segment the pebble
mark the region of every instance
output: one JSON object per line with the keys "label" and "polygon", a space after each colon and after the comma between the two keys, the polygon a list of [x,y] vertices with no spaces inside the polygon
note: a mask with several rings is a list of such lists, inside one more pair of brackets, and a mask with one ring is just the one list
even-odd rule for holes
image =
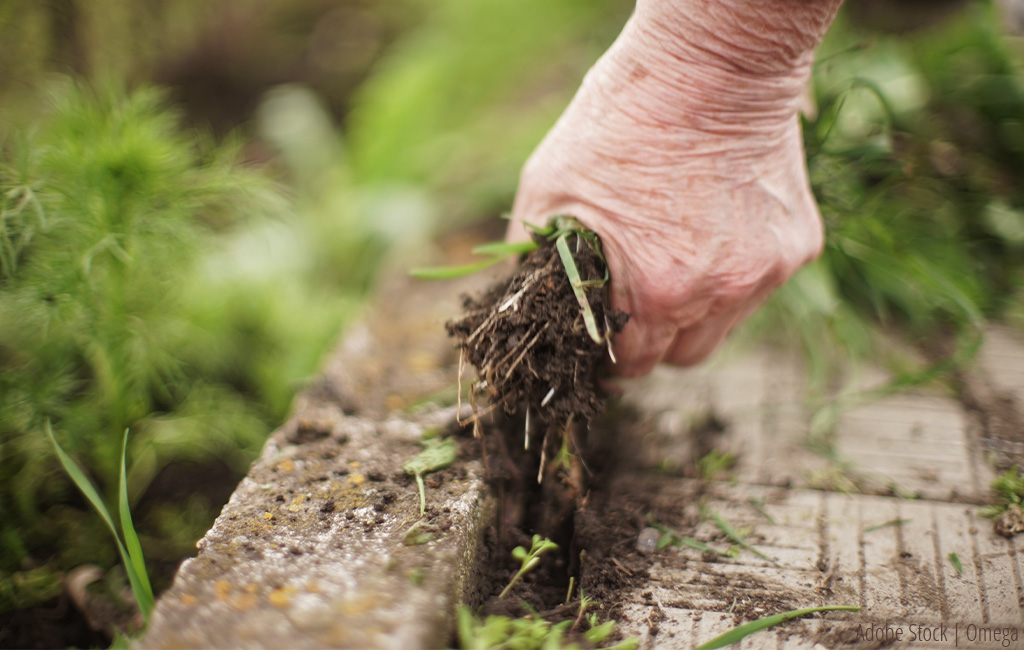
{"label": "pebble", "polygon": [[661,534],[656,528],[646,527],[639,533],[636,544],[636,550],[643,554],[648,554],[652,553],[656,550],[657,542]]}

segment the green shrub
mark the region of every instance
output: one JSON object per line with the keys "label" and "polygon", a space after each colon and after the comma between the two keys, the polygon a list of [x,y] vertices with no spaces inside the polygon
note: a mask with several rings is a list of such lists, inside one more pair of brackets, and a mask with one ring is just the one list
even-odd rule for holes
{"label": "green shrub", "polygon": [[[279,269],[259,246],[242,247],[236,256],[269,266],[271,272],[259,282],[231,267],[224,252],[269,223],[294,234],[306,227],[301,214],[286,219],[285,204],[264,177],[237,163],[238,144],[216,146],[200,133],[185,130],[156,89],[143,88],[126,95],[113,87],[66,84],[53,92],[52,108],[33,127],[6,138],[0,170],[0,516],[5,521],[0,542],[0,578],[15,585],[15,574],[43,564],[59,571],[86,562],[111,566],[116,559],[99,521],[76,496],[57,464],[43,430],[49,420],[61,444],[90,474],[110,504],[117,484],[120,431],[132,429],[127,482],[136,503],[154,476],[172,461],[217,462],[240,474],[253,459],[268,431],[282,420],[296,387],[313,371],[367,286],[318,285],[301,280],[312,268]],[[154,561],[176,561],[196,540],[161,540]],[[357,239],[328,245],[330,252],[358,247],[362,242]],[[164,510],[153,525],[184,517]],[[144,546],[147,542],[147,513],[138,516]],[[204,503],[207,524],[221,504]],[[326,266],[323,252],[308,263],[315,269]]]}
{"label": "green shrub", "polygon": [[[861,32],[839,19],[820,50],[814,76],[817,111],[803,122],[809,174],[827,228],[823,256],[780,289],[752,325],[757,333],[792,338],[805,348],[816,387],[825,387],[839,375],[850,377],[851,361],[870,359],[888,364],[896,375],[894,387],[931,380],[974,355],[985,318],[1014,318],[1024,271],[1020,253],[1024,235],[1024,195],[1020,181],[1024,148],[1014,129],[1024,108],[1024,82],[992,5],[980,2],[942,25],[906,37]],[[938,363],[921,364],[887,344],[881,333],[899,332],[901,339],[920,343]]]}

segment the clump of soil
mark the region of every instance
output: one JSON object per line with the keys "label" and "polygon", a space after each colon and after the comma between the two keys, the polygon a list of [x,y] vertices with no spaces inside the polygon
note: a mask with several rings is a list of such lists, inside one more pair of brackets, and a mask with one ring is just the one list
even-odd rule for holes
{"label": "clump of soil", "polygon": [[[480,437],[482,417],[496,410],[505,425],[488,430],[500,439],[502,462],[516,475],[514,493],[540,492],[531,499],[536,531],[556,541],[571,534],[571,518],[586,493],[586,436],[591,420],[604,409],[604,398],[598,384],[599,372],[610,353],[613,336],[624,327],[629,315],[611,309],[606,283],[607,269],[595,234],[569,228],[553,235],[534,234],[538,248],[527,256],[512,277],[496,282],[479,298],[465,297],[463,316],[447,323],[448,333],[458,340],[460,349],[460,381],[465,360],[477,368],[478,379],[471,384],[474,434]],[[583,308],[558,249],[558,237],[564,237],[563,253],[571,254],[592,319],[589,332]],[[509,450],[527,450],[515,460],[509,458]]]}
{"label": "clump of soil", "polygon": [[476,367],[479,376],[471,391],[474,398],[487,398],[495,409],[500,406],[507,414],[524,413],[527,421],[540,424],[542,430],[566,431],[574,423],[585,425],[604,408],[597,382],[598,371],[610,348],[610,337],[620,332],[629,315],[611,309],[605,283],[606,268],[597,243],[573,231],[566,238],[581,278],[587,285],[584,290],[598,328],[609,341],[597,343],[587,331],[582,310],[553,241],[544,235],[534,234],[539,249],[529,254],[511,277],[495,284],[479,298],[466,297],[463,316],[447,323],[448,334],[458,340],[463,358]]}
{"label": "clump of soil", "polygon": [[1014,537],[1018,533],[1024,532],[1024,510],[1018,504],[1010,504],[1004,512],[994,519],[994,531],[1005,537],[1010,538]]}

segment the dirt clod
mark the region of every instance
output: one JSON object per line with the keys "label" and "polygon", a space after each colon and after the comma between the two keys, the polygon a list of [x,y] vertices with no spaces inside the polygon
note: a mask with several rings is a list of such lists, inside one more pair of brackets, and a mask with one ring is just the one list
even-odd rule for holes
{"label": "dirt clod", "polygon": [[[553,240],[535,234],[539,248],[527,256],[516,273],[492,286],[481,298],[465,298],[463,316],[446,324],[449,334],[458,340],[464,358],[478,370],[478,378],[471,390],[474,397],[483,397],[509,414],[526,411],[533,422],[562,431],[575,422],[585,425],[604,408],[597,384],[597,372],[608,353],[609,343],[595,341],[588,333],[583,313]],[[574,232],[566,240],[582,280],[591,284],[583,289],[599,329],[606,337],[620,332],[629,315],[611,309],[603,280],[607,271],[596,244]]]}
{"label": "dirt clod", "polygon": [[1006,511],[994,519],[994,531],[1007,538],[1011,538],[1019,533],[1024,532],[1024,511],[1019,505],[1011,504]]}

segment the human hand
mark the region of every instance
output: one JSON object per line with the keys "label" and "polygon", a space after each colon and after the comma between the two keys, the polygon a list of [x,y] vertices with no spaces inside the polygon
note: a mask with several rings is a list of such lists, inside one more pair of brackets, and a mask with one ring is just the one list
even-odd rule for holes
{"label": "human hand", "polygon": [[659,360],[686,366],[703,360],[725,337],[730,329],[822,248],[822,222],[808,184],[797,111],[809,75],[813,51],[834,16],[841,0],[734,0],[704,5],[703,0],[641,0],[618,40],[587,75],[575,98],[524,167],[512,215],[511,239],[526,238],[521,221],[541,224],[554,215],[571,215],[600,235],[611,272],[612,305],[633,315],[615,343],[618,373],[629,376],[646,374]]}

